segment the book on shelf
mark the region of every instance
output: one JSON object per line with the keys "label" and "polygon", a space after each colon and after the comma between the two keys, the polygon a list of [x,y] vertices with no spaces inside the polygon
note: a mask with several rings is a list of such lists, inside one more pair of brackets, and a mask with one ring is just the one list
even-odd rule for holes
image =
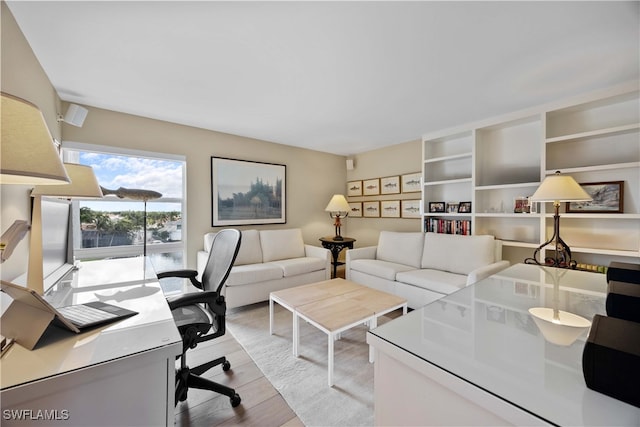
{"label": "book on shelf", "polygon": [[471,220],[453,219],[431,218],[425,218],[425,230],[428,232],[432,232],[448,234],[471,235]]}

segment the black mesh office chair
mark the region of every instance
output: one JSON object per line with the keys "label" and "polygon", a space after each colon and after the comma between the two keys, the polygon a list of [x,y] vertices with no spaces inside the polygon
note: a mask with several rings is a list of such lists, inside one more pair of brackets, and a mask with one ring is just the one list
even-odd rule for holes
{"label": "black mesh office chair", "polygon": [[229,370],[231,365],[224,356],[194,368],[188,368],[186,361],[186,353],[188,349],[196,347],[198,343],[219,337],[225,334],[225,321],[226,305],[224,296],[221,292],[237,255],[241,242],[241,232],[234,229],[226,229],[217,233],[213,241],[208,260],[200,283],[195,270],[177,270],[158,273],[158,279],[171,277],[188,278],[194,286],[203,290],[166,298],[183,341],[183,348],[181,356],[180,369],[176,371],[175,403],[186,400],[188,389],[193,388],[209,390],[228,396],[234,408],[240,404],[241,398],[233,389],[199,376],[216,365],[222,364],[224,372]]}

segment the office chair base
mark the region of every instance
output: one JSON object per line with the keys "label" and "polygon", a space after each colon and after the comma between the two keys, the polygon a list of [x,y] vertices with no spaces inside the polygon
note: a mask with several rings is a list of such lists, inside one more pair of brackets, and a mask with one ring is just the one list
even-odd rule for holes
{"label": "office chair base", "polygon": [[222,394],[229,397],[232,407],[237,407],[241,402],[241,397],[231,388],[204,378],[198,376],[215,366],[221,363],[224,371],[228,371],[232,365],[223,357],[191,369],[185,366],[176,371],[175,400],[176,406],[179,401],[186,401],[189,388],[194,388],[213,391],[217,393]]}

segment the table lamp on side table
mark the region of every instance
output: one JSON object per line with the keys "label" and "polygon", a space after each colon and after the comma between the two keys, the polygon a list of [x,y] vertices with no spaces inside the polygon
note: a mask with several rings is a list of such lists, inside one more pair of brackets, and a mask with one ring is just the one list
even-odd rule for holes
{"label": "table lamp on side table", "polygon": [[339,194],[335,194],[330,201],[324,211],[328,211],[331,218],[335,219],[334,225],[335,227],[335,234],[334,240],[343,240],[343,238],[340,233],[341,233],[341,218],[347,217],[350,210],[350,207],[344,195]]}
{"label": "table lamp on side table", "polygon": [[[559,212],[560,202],[592,201],[591,197],[570,175],[561,175],[560,171],[556,171],[556,173],[545,178],[544,180],[530,199],[535,202],[553,202],[554,210],[554,229],[553,236],[535,250],[533,258],[529,258],[524,262],[557,267],[571,267],[571,252],[569,246],[560,238],[559,227],[560,217]],[[554,244],[555,253],[554,258],[546,257],[543,264],[538,259],[538,254],[543,248],[552,243]]]}

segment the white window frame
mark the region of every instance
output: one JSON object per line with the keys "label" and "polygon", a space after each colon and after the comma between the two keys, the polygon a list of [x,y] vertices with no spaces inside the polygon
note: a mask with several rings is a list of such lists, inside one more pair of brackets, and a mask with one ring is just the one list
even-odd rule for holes
{"label": "white window frame", "polygon": [[[63,141],[62,146],[63,158],[65,162],[77,162],[78,158],[68,151],[81,151],[117,155],[141,157],[162,160],[178,161],[183,163],[182,174],[182,198],[174,198],[163,197],[157,200],[168,203],[180,203],[182,216],[181,237],[181,242],[174,242],[154,244],[146,247],[147,254],[173,252],[182,252],[183,262],[186,262],[187,234],[187,189],[186,156],[108,146],[68,141]],[[79,227],[74,227],[73,246],[74,258],[78,260],[124,256],[138,256],[143,254],[143,247],[139,245],[130,245],[94,248],[81,248],[81,233]],[[79,222],[79,203],[81,199],[73,200],[73,220]],[[119,200],[109,200],[115,202]]]}

